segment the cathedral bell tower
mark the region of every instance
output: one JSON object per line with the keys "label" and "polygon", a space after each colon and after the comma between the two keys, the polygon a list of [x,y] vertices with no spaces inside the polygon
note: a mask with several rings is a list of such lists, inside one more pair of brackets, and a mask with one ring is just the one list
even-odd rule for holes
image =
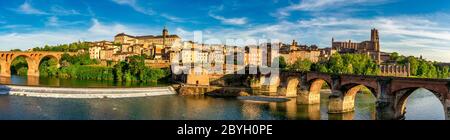
{"label": "cathedral bell tower", "polygon": [[169,34],[169,33],[165,25],[164,28],[162,32],[162,35],[164,38],[168,36]]}
{"label": "cathedral bell tower", "polygon": [[375,54],[375,59],[378,65],[379,64],[381,63],[381,55],[380,48],[379,37],[378,30],[374,28],[374,29],[371,30],[371,37],[372,47],[374,48],[372,48]]}
{"label": "cathedral bell tower", "polygon": [[380,51],[380,47],[379,38],[378,30],[374,28],[374,29],[371,30],[371,42],[373,43],[373,47],[374,51]]}
{"label": "cathedral bell tower", "polygon": [[162,49],[163,53],[163,59],[168,59],[169,55],[169,52],[170,48],[167,43],[167,39],[169,35],[169,33],[165,25],[163,30],[162,30],[163,46],[163,51]]}

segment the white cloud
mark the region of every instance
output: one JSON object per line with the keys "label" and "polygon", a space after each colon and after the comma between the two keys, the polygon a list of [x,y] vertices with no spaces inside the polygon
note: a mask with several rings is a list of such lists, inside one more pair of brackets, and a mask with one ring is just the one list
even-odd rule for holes
{"label": "white cloud", "polygon": [[52,16],[50,17],[49,17],[46,23],[47,26],[59,26],[59,20],[56,16]]}
{"label": "white cloud", "polygon": [[113,36],[119,33],[124,32],[128,34],[136,35],[153,34],[160,33],[160,30],[153,30],[149,28],[133,25],[125,25],[117,23],[111,24],[104,24],[96,19],[92,19],[92,24],[89,28],[85,29],[71,29],[59,28],[43,30],[36,30],[31,32],[21,33],[16,32],[8,33],[0,33],[0,50],[5,51],[18,48],[19,49],[25,50],[29,48],[40,46],[49,45],[65,44],[77,41],[88,41],[109,40],[113,40]]}
{"label": "white cloud", "polygon": [[173,22],[182,22],[186,21],[182,18],[167,14],[163,13],[162,15],[161,13],[161,16]]}
{"label": "white cloud", "polygon": [[222,16],[215,15],[211,13],[208,15],[215,19],[220,20],[223,24],[234,25],[242,25],[247,23],[248,21],[246,17],[234,18],[226,18]]}
{"label": "white cloud", "polygon": [[224,9],[224,5],[219,5],[221,6],[214,7],[216,6],[210,7],[210,11],[208,13],[209,16],[217,20],[221,21],[222,24],[235,25],[243,25],[248,23],[248,19],[246,17],[242,17],[226,18],[222,16],[214,14],[214,12],[223,11]]}
{"label": "white cloud", "polygon": [[125,5],[129,6],[135,10],[135,11],[148,15],[154,15],[155,13],[152,9],[148,8],[145,8],[139,5],[136,0],[111,0],[114,2],[121,5]]}
{"label": "white cloud", "polygon": [[[356,42],[366,41],[370,39],[370,29],[375,28],[379,29],[380,38],[382,47],[382,51],[393,52],[398,52],[404,55],[413,55],[417,56],[421,55],[428,59],[446,62],[450,62],[450,55],[448,55],[450,51],[450,35],[449,22],[436,22],[436,16],[430,15],[424,15],[420,16],[406,16],[384,17],[379,17],[371,19],[355,18],[338,18],[320,17],[292,22],[288,21],[281,21],[275,24],[258,25],[250,28],[238,28],[234,29],[228,28],[216,29],[209,29],[203,30],[203,35],[205,39],[212,39],[214,38],[222,40],[231,38],[236,39],[278,39],[286,43],[291,42],[294,38],[303,44],[316,44],[322,47],[331,47],[331,38],[334,37],[338,41],[346,41],[351,39]],[[186,30],[182,30],[189,38],[182,37],[186,40],[192,39],[191,35]]]}
{"label": "white cloud", "polygon": [[18,9],[15,11],[17,11],[23,14],[29,14],[38,15],[42,15],[47,14],[46,12],[39,10],[35,8],[27,1],[26,1],[21,5],[20,5]]}
{"label": "white cloud", "polygon": [[302,0],[298,3],[292,4],[286,7],[285,7],[278,9],[275,15],[279,17],[285,17],[290,15],[290,12],[295,11],[310,11],[315,12],[327,10],[332,9],[339,9],[343,7],[350,6],[367,5],[371,5],[382,4],[388,2],[387,0]]}
{"label": "white cloud", "polygon": [[50,11],[56,15],[80,15],[80,14],[77,10],[71,9],[65,9],[64,7],[58,6],[52,6],[50,10]]}

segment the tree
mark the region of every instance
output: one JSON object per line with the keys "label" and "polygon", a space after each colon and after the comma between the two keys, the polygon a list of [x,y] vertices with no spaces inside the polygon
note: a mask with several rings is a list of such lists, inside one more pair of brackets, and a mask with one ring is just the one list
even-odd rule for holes
{"label": "tree", "polygon": [[302,72],[307,72],[311,70],[312,63],[311,61],[307,59],[303,60],[302,59],[298,59],[298,60],[293,63],[295,64],[293,64],[288,68],[291,70]]}
{"label": "tree", "polygon": [[287,66],[287,64],[284,57],[282,56],[280,56],[279,59],[279,68],[281,69],[285,69]]}
{"label": "tree", "polygon": [[398,61],[399,57],[399,54],[396,52],[394,52],[390,54],[390,60],[395,61],[395,62]]}
{"label": "tree", "polygon": [[338,74],[342,74],[343,72],[342,70],[345,68],[343,60],[340,54],[336,53],[337,54],[333,54],[330,59],[328,63],[329,63],[329,72],[332,73]]}

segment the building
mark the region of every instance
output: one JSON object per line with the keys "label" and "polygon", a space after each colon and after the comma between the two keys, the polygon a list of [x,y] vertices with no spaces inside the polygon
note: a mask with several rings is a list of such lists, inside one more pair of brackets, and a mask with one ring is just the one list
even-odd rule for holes
{"label": "building", "polygon": [[136,55],[138,55],[138,54],[131,52],[121,52],[123,53],[119,53],[113,54],[112,61],[117,62],[122,61],[126,61],[128,57]]}
{"label": "building", "polygon": [[340,53],[351,53],[366,54],[376,61],[378,64],[384,62],[381,58],[380,44],[378,30],[376,29],[372,29],[371,32],[371,36],[369,41],[357,42],[353,42],[350,40],[347,42],[343,42],[335,41],[333,37],[332,42],[332,49],[336,50]]}
{"label": "building", "polygon": [[131,52],[136,51],[130,51],[129,47],[131,47],[137,44],[141,46],[143,50],[149,50],[140,52],[141,53],[149,53],[145,55],[147,55],[154,59],[161,59],[168,60],[170,56],[169,51],[170,51],[170,47],[176,42],[180,42],[181,38],[177,35],[170,35],[168,30],[165,26],[162,32],[162,35],[156,35],[134,36],[123,33],[121,33],[117,34],[114,38],[114,42],[122,45],[122,52]]}
{"label": "building", "polygon": [[99,59],[101,60],[112,61],[114,56],[115,53],[116,55],[116,51],[113,49],[102,49],[104,50],[100,50],[100,57]]}
{"label": "building", "polygon": [[333,54],[337,51],[331,48],[320,48],[316,45],[306,46],[308,45],[299,45],[294,39],[290,45],[282,44],[280,46],[280,56],[284,57],[285,60],[288,65],[295,63],[298,60],[308,60],[315,63],[320,61],[322,59],[327,59]]}
{"label": "building", "polygon": [[90,59],[98,59],[102,58],[100,56],[100,52],[103,48],[104,47],[96,46],[92,46],[94,47],[90,47],[89,50]]}

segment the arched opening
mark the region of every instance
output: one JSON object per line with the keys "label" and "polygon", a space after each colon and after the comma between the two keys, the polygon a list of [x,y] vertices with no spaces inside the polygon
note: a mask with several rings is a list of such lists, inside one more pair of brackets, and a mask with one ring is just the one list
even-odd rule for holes
{"label": "arched opening", "polygon": [[353,120],[372,120],[376,119],[376,102],[377,100],[376,95],[376,91],[372,88],[362,85],[355,85],[348,89],[344,96],[343,102],[344,108],[352,109],[354,111],[353,116]]}
{"label": "arched opening", "polygon": [[375,89],[364,85],[358,84],[349,84],[343,86],[338,90],[343,92],[340,94],[333,94],[329,99],[328,109],[328,113],[332,113],[329,118],[333,115],[344,116],[346,120],[372,120],[376,118],[375,114],[376,110],[376,94]]}
{"label": "arched opening", "polygon": [[318,102],[326,108],[327,102],[328,104],[328,99],[332,92],[331,91],[331,84],[330,84],[326,81],[322,79],[317,79],[313,81],[310,84],[309,90],[311,98],[312,98],[319,101]]}
{"label": "arched opening", "polygon": [[42,77],[56,77],[59,67],[60,66],[59,61],[55,56],[49,55],[44,57],[40,60],[39,67],[39,76]]}
{"label": "arched opening", "polygon": [[[330,84],[326,81],[322,79],[313,79],[315,80],[310,80],[307,85],[307,89],[304,90],[306,91],[301,92],[297,98],[297,103],[301,105],[299,107],[308,108],[309,110],[312,106],[317,112],[316,113],[322,118],[324,118],[327,113],[325,112],[328,104],[328,98],[331,94],[331,91]],[[313,106],[316,105],[317,103],[317,106]],[[302,105],[304,105],[306,106],[302,106]]]}
{"label": "arched opening", "polygon": [[29,67],[28,61],[26,56],[20,56],[13,58],[13,59],[10,65],[10,71],[11,76],[26,76],[28,75],[28,71]]}
{"label": "arched opening", "polygon": [[399,99],[397,103],[396,109],[396,113],[399,119],[412,120],[445,120],[446,118],[445,110],[443,102],[441,100],[441,94],[424,88],[408,88],[410,89],[405,89],[395,92],[403,95]]}
{"label": "arched opening", "polygon": [[9,78],[8,82],[11,82],[8,84],[23,84],[27,83],[28,80],[27,75],[28,77],[29,66],[29,62],[27,56],[18,56],[14,58],[12,58],[12,59],[8,69],[9,69],[9,73],[11,77]]}
{"label": "arched opening", "polygon": [[[326,81],[322,79],[314,79],[309,81],[305,85],[304,83],[305,89],[300,90],[300,92],[297,97],[297,103],[298,105],[297,110],[303,112],[303,114],[299,116],[303,119],[314,120],[322,119],[326,119],[327,115],[326,110],[328,102],[328,98],[331,94],[330,84]],[[302,83],[299,84],[302,85]]]}

